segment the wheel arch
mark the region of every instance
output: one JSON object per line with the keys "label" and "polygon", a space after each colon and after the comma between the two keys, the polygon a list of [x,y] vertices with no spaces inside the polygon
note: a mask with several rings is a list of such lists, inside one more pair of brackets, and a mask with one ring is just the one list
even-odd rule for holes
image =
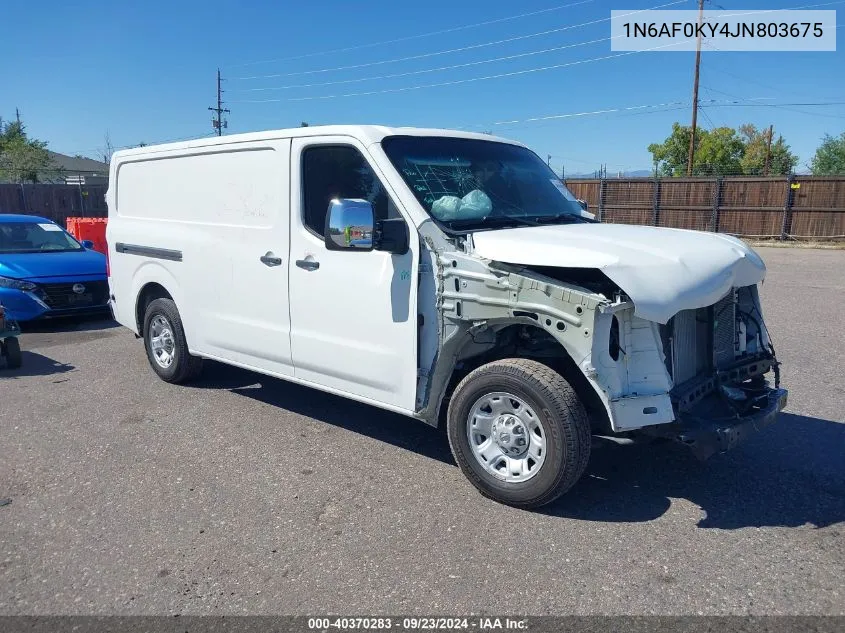
{"label": "wheel arch", "polygon": [[188,319],[183,309],[184,303],[180,285],[170,271],[157,263],[147,262],[137,271],[133,281],[133,294],[135,301],[133,314],[134,318],[135,332],[138,336],[143,336],[143,320],[146,309],[150,302],[159,298],[167,298],[175,302],[184,324]]}
{"label": "wheel arch", "polygon": [[[587,412],[594,430],[602,432],[611,428],[607,407],[570,352],[562,342],[530,317],[520,317],[486,327],[483,333],[474,332],[471,327],[457,344],[454,351],[451,370],[438,394],[431,394],[438,399],[431,423],[439,427],[444,420],[453,392],[463,378],[478,367],[493,362],[510,358],[523,358],[537,361],[551,368],[563,377],[572,387],[581,400]],[[485,344],[489,347],[485,350],[474,352],[473,348]],[[487,341],[481,340],[486,333]],[[489,332],[495,336],[491,341]]]}
{"label": "wheel arch", "polygon": [[173,300],[172,295],[168,292],[166,288],[157,282],[147,282],[140,290],[137,296],[135,311],[135,320],[138,333],[142,333],[144,317],[148,306],[152,301],[162,298]]}

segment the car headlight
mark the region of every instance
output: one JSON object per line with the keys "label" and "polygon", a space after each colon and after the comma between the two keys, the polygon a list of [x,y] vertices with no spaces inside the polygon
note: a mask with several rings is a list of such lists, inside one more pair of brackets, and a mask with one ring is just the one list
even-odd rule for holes
{"label": "car headlight", "polygon": [[37,285],[31,282],[27,281],[4,277],[0,276],[0,288],[7,288],[25,291],[32,291],[36,289]]}

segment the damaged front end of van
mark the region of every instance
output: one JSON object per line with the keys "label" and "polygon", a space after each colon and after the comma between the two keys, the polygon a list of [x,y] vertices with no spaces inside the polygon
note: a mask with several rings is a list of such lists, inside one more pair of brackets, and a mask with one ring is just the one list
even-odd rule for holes
{"label": "damaged front end of van", "polygon": [[525,356],[553,366],[576,389],[590,416],[594,434],[637,434],[674,439],[689,447],[700,459],[731,449],[753,433],[774,422],[787,401],[787,391],[780,386],[779,364],[763,317],[758,288],[765,275],[765,264],[750,247],[730,236],[660,228],[591,224],[515,228],[469,234],[458,249],[436,229],[421,231],[428,255],[421,268],[420,293],[432,295],[437,310],[422,317],[421,347],[417,413],[425,420],[436,425],[443,400],[460,377],[479,365],[500,357]]}

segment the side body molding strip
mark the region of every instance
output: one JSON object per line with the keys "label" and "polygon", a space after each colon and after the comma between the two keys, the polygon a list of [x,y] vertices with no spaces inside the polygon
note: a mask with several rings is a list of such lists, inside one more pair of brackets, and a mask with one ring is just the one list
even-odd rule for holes
{"label": "side body molding strip", "polygon": [[177,261],[181,262],[183,258],[182,251],[140,245],[128,244],[118,242],[115,246],[116,252],[121,253],[143,256],[172,261]]}

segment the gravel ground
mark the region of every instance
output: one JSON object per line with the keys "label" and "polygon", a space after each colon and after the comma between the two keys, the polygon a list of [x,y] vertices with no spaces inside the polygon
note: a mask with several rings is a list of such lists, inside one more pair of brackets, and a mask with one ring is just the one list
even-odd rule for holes
{"label": "gravel ground", "polygon": [[106,321],[65,324],[27,331],[22,338],[25,365],[18,373],[0,372],[0,497],[12,500],[0,509],[0,613],[5,614],[432,614],[845,614],[845,386],[845,317],[845,251],[760,249],[770,268],[762,299],[790,392],[788,412],[774,425],[731,453],[700,464],[680,446],[597,444],[585,477],[566,497],[537,513],[500,506],[479,496],[454,465],[443,434],[410,419],[241,370],[209,363],[203,381],[191,387],[168,386],[151,374],[141,345],[129,332]]}

